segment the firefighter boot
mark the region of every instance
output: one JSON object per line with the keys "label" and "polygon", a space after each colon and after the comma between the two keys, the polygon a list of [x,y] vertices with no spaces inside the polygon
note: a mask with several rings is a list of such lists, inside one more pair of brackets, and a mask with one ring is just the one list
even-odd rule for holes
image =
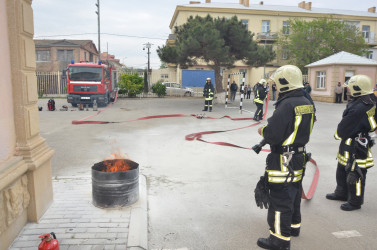
{"label": "firefighter boot", "polygon": [[209,107],[209,112],[212,112],[212,107]]}
{"label": "firefighter boot", "polygon": [[326,197],[326,198],[330,200],[334,200],[347,201],[347,197],[340,196],[334,193],[329,193],[331,194],[327,194]]}
{"label": "firefighter boot", "polygon": [[205,108],[201,111],[207,111],[208,109],[208,107],[203,107]]}
{"label": "firefighter boot", "polygon": [[266,249],[277,250],[290,250],[290,241],[287,241],[279,239],[271,235],[267,238],[259,238],[257,242],[257,245],[262,248]]}
{"label": "firefighter boot", "polygon": [[342,204],[340,207],[342,210],[347,211],[351,211],[356,210],[361,208],[361,206],[359,205],[353,205],[347,202],[347,203]]}

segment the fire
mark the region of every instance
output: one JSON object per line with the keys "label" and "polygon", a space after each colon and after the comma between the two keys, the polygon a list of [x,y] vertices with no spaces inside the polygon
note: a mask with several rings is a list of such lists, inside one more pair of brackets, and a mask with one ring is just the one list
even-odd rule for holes
{"label": "fire", "polygon": [[106,167],[102,172],[118,172],[127,171],[131,169],[131,168],[127,163],[125,159],[127,159],[118,151],[115,153],[111,153],[111,155],[110,157],[106,157],[104,163]]}

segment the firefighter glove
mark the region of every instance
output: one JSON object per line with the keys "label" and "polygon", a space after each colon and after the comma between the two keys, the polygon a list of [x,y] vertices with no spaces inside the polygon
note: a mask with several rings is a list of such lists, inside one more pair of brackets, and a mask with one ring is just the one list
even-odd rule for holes
{"label": "firefighter glove", "polygon": [[348,172],[346,181],[348,185],[349,184],[352,185],[356,184],[359,180],[360,179],[362,180],[364,178],[360,168],[358,166],[356,162],[354,170]]}
{"label": "firefighter glove", "polygon": [[266,181],[264,176],[261,176],[259,181],[258,182],[254,191],[255,195],[255,199],[257,206],[263,209],[263,205],[267,210],[270,204],[269,197],[269,191],[267,187]]}

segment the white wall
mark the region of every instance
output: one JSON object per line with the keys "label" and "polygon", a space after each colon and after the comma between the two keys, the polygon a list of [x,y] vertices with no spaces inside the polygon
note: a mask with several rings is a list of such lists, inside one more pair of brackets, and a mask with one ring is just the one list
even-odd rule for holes
{"label": "white wall", "polygon": [[10,60],[8,35],[7,24],[6,1],[0,1],[0,53],[2,56],[0,63],[0,108],[0,164],[8,158],[13,155],[14,150],[16,141],[15,135],[15,131],[12,93]]}

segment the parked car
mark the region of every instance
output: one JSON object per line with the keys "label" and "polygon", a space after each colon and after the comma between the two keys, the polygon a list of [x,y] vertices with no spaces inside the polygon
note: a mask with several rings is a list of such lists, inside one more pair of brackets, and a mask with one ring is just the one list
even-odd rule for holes
{"label": "parked car", "polygon": [[194,91],[190,88],[182,87],[181,84],[174,82],[163,82],[162,84],[166,86],[166,94],[170,96],[194,96]]}

